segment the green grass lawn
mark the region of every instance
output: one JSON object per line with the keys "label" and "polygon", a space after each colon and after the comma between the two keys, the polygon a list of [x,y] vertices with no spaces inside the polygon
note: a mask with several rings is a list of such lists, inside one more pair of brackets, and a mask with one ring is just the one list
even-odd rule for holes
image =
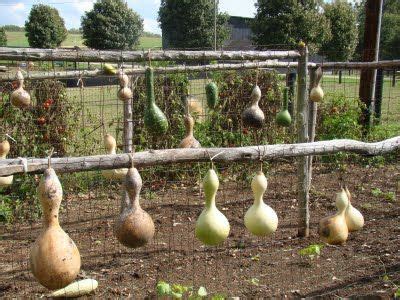
{"label": "green grass lawn", "polygon": [[[29,47],[27,39],[24,32],[6,32],[7,38],[7,46],[14,47]],[[140,37],[140,43],[137,48],[140,49],[156,48],[162,46],[161,37]],[[62,44],[63,47],[83,46],[82,34],[68,34],[67,38]]]}

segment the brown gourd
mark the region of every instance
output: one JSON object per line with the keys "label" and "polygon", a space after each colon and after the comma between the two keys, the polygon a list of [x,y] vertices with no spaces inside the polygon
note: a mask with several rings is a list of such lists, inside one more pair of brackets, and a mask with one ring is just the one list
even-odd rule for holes
{"label": "brown gourd", "polygon": [[64,287],[71,283],[79,273],[81,262],[80,255],[77,247],[71,238],[64,231],[60,226],[58,217],[59,210],[63,195],[62,186],[53,168],[51,168],[49,158],[49,165],[40,181],[38,189],[38,194],[43,214],[43,229],[39,236],[31,247],[30,256],[30,266],[33,274],[40,284],[49,289],[59,289]]}
{"label": "brown gourd", "polygon": [[261,110],[259,106],[259,102],[261,98],[261,91],[258,85],[255,85],[252,91],[250,98],[251,98],[251,102],[250,106],[245,109],[242,114],[242,120],[245,126],[250,127],[258,128],[258,129],[263,127],[264,122],[265,118],[263,111]]}
{"label": "brown gourd", "polygon": [[349,203],[349,204],[346,210],[345,216],[347,227],[348,225],[349,232],[352,232],[360,230],[364,225],[364,218],[361,212],[353,206],[352,205],[352,197],[347,187],[345,187],[345,190],[348,197]]}
{"label": "brown gourd", "polygon": [[13,91],[10,97],[10,101],[13,106],[20,108],[26,108],[30,106],[31,104],[31,98],[29,94],[25,89],[24,91],[24,78],[21,71],[19,70],[18,70],[16,75],[17,85],[17,90]]}
{"label": "brown gourd", "polygon": [[[104,177],[109,179],[116,180],[120,180],[124,179],[129,169],[125,168],[121,168],[119,169],[114,169],[102,170],[101,172]],[[107,154],[116,154],[116,150],[117,146],[115,138],[111,135],[109,134],[105,134],[104,137],[104,145],[107,152]]]}
{"label": "brown gourd", "polygon": [[[0,159],[5,159],[8,154],[10,150],[10,145],[8,141],[6,140],[5,140],[0,143]],[[9,175],[11,176],[1,176],[0,179],[0,187],[6,187],[12,184],[13,180],[13,175]]]}
{"label": "brown gourd", "polygon": [[117,95],[120,100],[125,101],[131,99],[133,95],[132,91],[129,87],[129,77],[122,71],[124,70],[119,70],[118,76],[120,87],[119,91],[118,91]]}
{"label": "brown gourd", "polygon": [[194,137],[193,133],[194,121],[193,117],[189,114],[186,114],[184,118],[185,131],[186,131],[184,139],[182,139],[181,143],[180,141],[179,148],[200,148],[201,146],[197,139]]}
{"label": "brown gourd", "polygon": [[135,248],[140,247],[148,243],[153,238],[155,231],[154,223],[150,215],[141,208],[139,200],[142,186],[142,179],[137,169],[132,166],[128,171],[126,177],[123,198],[122,196],[120,214],[115,221],[114,230],[114,234],[120,243],[130,248]]}

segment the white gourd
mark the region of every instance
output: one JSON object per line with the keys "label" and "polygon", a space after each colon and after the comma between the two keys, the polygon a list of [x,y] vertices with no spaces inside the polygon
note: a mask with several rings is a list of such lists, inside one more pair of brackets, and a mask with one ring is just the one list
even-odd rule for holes
{"label": "white gourd", "polygon": [[311,89],[309,97],[311,101],[316,102],[320,102],[322,101],[324,97],[324,93],[323,90],[320,85],[320,81],[322,78],[323,72],[322,74],[322,69],[319,67],[316,71],[316,76],[313,88]]}
{"label": "white gourd", "polygon": [[364,225],[364,218],[363,216],[359,210],[352,206],[351,201],[352,198],[350,193],[346,186],[345,190],[349,200],[349,204],[346,210],[345,217],[349,232],[357,231],[361,229]]}
{"label": "white gourd", "polygon": [[96,290],[98,286],[98,282],[96,280],[92,279],[85,279],[75,282],[74,282],[64,288],[55,291],[47,295],[47,297],[62,297],[66,298],[71,297],[78,297],[89,294],[95,290]]}
{"label": "white gourd", "polygon": [[216,206],[215,201],[216,194],[219,186],[219,182],[218,177],[216,173],[213,169],[210,169],[204,178],[203,182],[203,186],[205,197],[206,202],[205,207],[198,218],[196,223],[195,234],[196,236],[203,244],[212,246],[217,245],[222,242],[228,237],[230,229],[229,223],[226,217],[220,212]]}
{"label": "white gourd", "polygon": [[253,192],[254,198],[254,203],[247,211],[244,218],[244,222],[247,229],[253,234],[257,236],[266,236],[276,231],[278,224],[278,218],[276,213],[271,207],[264,203],[263,196],[267,188],[268,182],[265,176],[261,170],[252,178],[251,187]]}
{"label": "white gourd", "polygon": [[[122,168],[118,169],[102,170],[101,172],[103,176],[109,179],[115,180],[120,180],[125,179],[127,172],[128,172],[128,168]],[[108,154],[116,154],[116,142],[115,138],[111,135],[107,133],[104,137],[104,145]]]}
{"label": "white gourd", "polygon": [[[8,154],[10,150],[10,145],[8,141],[6,140],[5,140],[0,143],[0,159],[5,159]],[[1,176],[0,179],[0,187],[6,187],[12,184],[13,180],[13,175],[9,175],[11,176]]]}

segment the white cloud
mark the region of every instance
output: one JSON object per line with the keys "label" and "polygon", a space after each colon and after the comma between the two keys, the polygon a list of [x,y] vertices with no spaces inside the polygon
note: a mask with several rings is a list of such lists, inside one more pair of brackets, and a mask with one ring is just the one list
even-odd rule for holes
{"label": "white cloud", "polygon": [[93,7],[93,2],[85,1],[80,2],[79,0],[75,0],[72,4],[72,5],[76,10],[82,14],[87,11],[91,10]]}
{"label": "white cloud", "polygon": [[143,20],[144,26],[144,31],[155,33],[157,33],[161,34],[161,30],[157,21],[158,20],[146,18]]}
{"label": "white cloud", "polygon": [[21,2],[17,3],[11,6],[11,8],[10,8],[12,12],[15,12],[19,10],[24,10],[25,8],[25,4]]}

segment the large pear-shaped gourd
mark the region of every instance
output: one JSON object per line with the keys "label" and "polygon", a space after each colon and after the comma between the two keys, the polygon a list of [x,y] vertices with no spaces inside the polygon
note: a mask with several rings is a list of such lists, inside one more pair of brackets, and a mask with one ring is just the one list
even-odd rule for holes
{"label": "large pear-shaped gourd", "polygon": [[345,187],[346,193],[348,197],[349,203],[349,204],[346,210],[345,217],[349,232],[357,231],[361,229],[364,225],[364,218],[360,211],[354,207],[352,206],[351,202],[352,198],[350,193],[347,187]]}
{"label": "large pear-shaped gourd", "polygon": [[312,89],[311,89],[309,97],[311,101],[316,102],[320,102],[323,100],[324,94],[323,90],[320,85],[320,82],[322,78],[322,74],[323,75],[321,67],[318,67],[317,71],[316,72],[316,76],[314,84]]}
{"label": "large pear-shaped gourd", "polygon": [[276,213],[271,207],[264,203],[263,199],[263,195],[267,188],[268,181],[262,171],[259,171],[253,178],[251,183],[251,187],[253,192],[254,197],[254,201],[253,205],[249,208],[245,215],[244,220],[245,225],[248,230],[253,234],[257,236],[266,236],[276,231],[278,224],[278,218]]}
{"label": "large pear-shaped gourd", "polygon": [[144,122],[146,129],[150,132],[154,134],[165,134],[168,129],[168,121],[165,115],[155,103],[154,84],[154,73],[153,68],[149,67],[145,70],[145,75],[147,94],[147,105],[144,114]]}
{"label": "large pear-shaped gourd", "polygon": [[196,223],[195,234],[196,236],[203,244],[212,246],[217,245],[222,242],[228,237],[230,229],[229,223],[227,219],[217,208],[215,203],[215,199],[219,184],[218,176],[214,170],[210,169],[207,173],[203,181],[203,186],[205,197],[206,202],[205,207],[198,218]]}
{"label": "large pear-shaped gourd", "polygon": [[336,194],[336,201],[335,201],[338,211],[335,215],[323,218],[319,223],[319,234],[323,241],[329,244],[342,244],[347,241],[348,235],[348,228],[346,223],[345,214],[347,208],[349,203],[347,195],[345,189],[342,188],[340,192]]}
{"label": "large pear-shaped gourd", "polygon": [[146,244],[153,238],[155,231],[154,223],[150,215],[141,208],[139,200],[142,186],[142,179],[137,169],[132,167],[128,171],[126,177],[124,194],[121,201],[121,207],[120,214],[115,221],[114,232],[119,242],[127,247],[134,248],[140,247]]}
{"label": "large pear-shaped gourd", "polygon": [[[124,179],[129,169],[125,168],[119,168],[121,169],[116,169],[102,170],[101,172],[103,176],[109,179],[113,179],[120,180]],[[116,154],[116,142],[115,138],[111,135],[107,133],[104,137],[104,145],[107,152],[107,154]]]}
{"label": "large pear-shaped gourd", "polygon": [[31,104],[31,98],[29,94],[25,89],[24,91],[24,78],[21,71],[19,70],[18,70],[16,75],[17,83],[18,88],[14,91],[13,91],[10,97],[10,101],[13,106],[20,108],[26,108],[30,106]]}
{"label": "large pear-shaped gourd", "polygon": [[189,114],[188,114],[184,116],[184,121],[186,133],[184,139],[180,142],[179,147],[180,148],[198,148],[202,146],[200,144],[194,136],[193,133],[194,121],[193,117]]}
{"label": "large pear-shaped gourd", "polygon": [[255,85],[252,91],[250,98],[251,98],[251,102],[250,106],[245,109],[242,114],[242,120],[245,126],[257,128],[262,128],[264,124],[265,117],[263,112],[260,108],[258,103],[261,98],[261,91],[258,85]]}
{"label": "large pear-shaped gourd", "polygon": [[278,113],[276,117],[276,121],[279,126],[286,127],[290,126],[292,120],[290,114],[288,110],[288,89],[289,88],[285,87],[284,92],[284,96],[282,108],[280,112]]}
{"label": "large pear-shaped gourd", "polygon": [[57,289],[65,287],[73,281],[79,272],[81,263],[80,255],[78,249],[73,241],[63,230],[60,226],[58,217],[59,210],[63,195],[61,184],[54,170],[50,166],[45,171],[38,188],[38,196],[40,201],[43,214],[43,229],[39,236],[31,248],[30,257],[30,266],[33,274],[40,284],[50,289]]}
{"label": "large pear-shaped gourd", "polygon": [[[6,140],[5,140],[0,143],[0,159],[5,159],[8,154],[10,150],[10,145],[8,141]],[[13,175],[9,175],[11,176],[1,176],[0,179],[0,187],[5,187],[11,185],[13,181]]]}

